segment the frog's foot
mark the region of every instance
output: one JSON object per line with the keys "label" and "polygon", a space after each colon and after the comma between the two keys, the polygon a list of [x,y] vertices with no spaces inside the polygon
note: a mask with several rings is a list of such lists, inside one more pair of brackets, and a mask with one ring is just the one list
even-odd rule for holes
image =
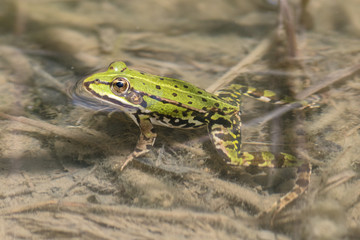
{"label": "frog's foot", "polygon": [[302,107],[300,107],[301,109],[306,108],[318,108],[320,105],[321,99],[322,101],[322,96],[317,94],[315,94],[308,97],[303,100],[299,101],[300,104],[301,102]]}
{"label": "frog's foot", "polygon": [[155,141],[157,135],[154,131],[154,129],[148,116],[139,114],[139,115],[134,114],[134,118],[138,124],[140,128],[141,132],[140,137],[135,148],[133,152],[128,156],[123,164],[117,163],[116,163],[112,166],[112,170],[115,171],[123,171],[123,170],[133,159],[141,156],[149,152]]}
{"label": "frog's foot", "polygon": [[120,164],[122,163],[116,162],[115,164],[111,165],[111,170],[115,172],[123,171],[123,169],[134,159],[134,155],[133,153],[127,157],[124,163]]}
{"label": "frog's foot", "polygon": [[149,150],[152,146],[155,139],[155,137],[153,140],[147,139],[145,139],[143,135],[141,135],[139,140],[134,151],[126,158],[125,162],[121,164],[121,163],[118,162],[112,165],[111,169],[114,171],[123,171],[126,166],[132,161],[136,158],[141,156],[149,152]]}
{"label": "frog's foot", "polygon": [[310,181],[311,171],[311,165],[309,162],[305,162],[298,168],[297,173],[297,178],[295,184],[295,185],[292,189],[292,190],[282,197],[276,202],[266,211],[260,214],[259,217],[261,218],[266,215],[271,217],[271,221],[272,223],[274,219],[278,213],[288,205],[295,200],[307,190]]}

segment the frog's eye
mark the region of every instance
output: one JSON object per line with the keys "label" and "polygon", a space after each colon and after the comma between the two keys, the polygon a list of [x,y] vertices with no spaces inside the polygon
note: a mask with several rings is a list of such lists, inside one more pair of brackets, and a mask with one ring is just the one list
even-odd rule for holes
{"label": "frog's eye", "polygon": [[127,92],[130,87],[130,85],[129,81],[125,78],[121,77],[118,77],[114,79],[111,84],[111,91],[116,95],[121,95]]}

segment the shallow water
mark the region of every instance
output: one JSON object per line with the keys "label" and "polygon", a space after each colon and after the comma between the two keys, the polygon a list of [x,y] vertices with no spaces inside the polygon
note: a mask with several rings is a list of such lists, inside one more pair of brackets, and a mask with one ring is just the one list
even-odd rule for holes
{"label": "shallow water", "polygon": [[[271,1],[198,1],[178,0],[94,1],[2,0],[0,10],[0,125],[1,239],[47,239],[67,238],[84,239],[276,239],[357,239],[360,235],[360,191],[359,170],[360,120],[359,107],[360,81],[357,72],[360,55],[359,39],[360,33],[360,4],[357,0],[339,1],[311,1],[301,16],[301,4],[294,0],[290,8],[297,28],[295,41],[285,37],[287,32],[279,27],[277,6]],[[182,79],[205,89],[213,90],[215,85],[231,69],[245,59],[251,60],[235,74],[236,82],[295,96],[304,95],[324,81],[324,85],[315,90],[324,96],[318,108],[295,111],[265,124],[250,124],[252,119],[266,116],[274,108],[245,97],[242,110],[245,127],[243,131],[243,148],[250,151],[279,150],[292,153],[313,163],[313,172],[308,192],[282,211],[272,223],[259,220],[256,215],[267,209],[294,185],[294,169],[277,170],[235,169],[225,166],[208,139],[206,129],[192,131],[158,128],[158,136],[153,152],[130,164],[121,174],[110,171],[111,164],[125,159],[135,146],[139,133],[137,126],[123,113],[104,108],[96,103],[80,102],[73,93],[74,85],[93,72],[103,70],[114,60],[123,60],[134,68],[154,74]],[[260,44],[271,45],[256,56],[251,54]],[[326,84],[331,78],[335,80],[330,84]],[[349,68],[347,72],[337,72]]]}

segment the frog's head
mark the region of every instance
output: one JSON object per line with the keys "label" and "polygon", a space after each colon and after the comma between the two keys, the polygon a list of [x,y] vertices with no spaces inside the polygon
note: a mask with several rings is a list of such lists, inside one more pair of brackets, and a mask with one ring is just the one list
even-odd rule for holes
{"label": "frog's head", "polygon": [[132,88],[130,83],[127,77],[127,72],[130,71],[127,67],[125,63],[120,61],[111,63],[108,68],[105,72],[96,73],[88,77],[83,81],[83,85],[84,89],[94,97],[98,99],[116,106],[122,108],[131,109],[140,107],[143,100],[142,96]]}

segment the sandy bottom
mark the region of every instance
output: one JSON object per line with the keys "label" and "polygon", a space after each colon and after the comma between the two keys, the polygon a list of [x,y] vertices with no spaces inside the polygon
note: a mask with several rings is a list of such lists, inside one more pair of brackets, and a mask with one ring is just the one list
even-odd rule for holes
{"label": "sandy bottom", "polygon": [[[360,237],[360,116],[359,99],[360,93],[358,28],[360,6],[354,0],[344,4],[336,1],[331,5],[322,4],[321,8],[330,15],[317,15],[320,5],[308,5],[308,13],[312,18],[313,25],[297,37],[298,58],[296,63],[285,58],[287,45],[273,39],[269,34],[276,28],[277,8],[244,2],[234,8],[233,1],[207,3],[188,1],[139,1],[127,3],[120,1],[101,3],[95,1],[65,2],[33,1],[21,5],[11,1],[4,1],[5,12],[0,12],[0,19],[11,19],[11,24],[2,26],[0,57],[0,239],[355,239]],[[250,53],[261,41],[267,40],[276,45],[262,53],[262,57],[246,68],[236,80],[243,84],[290,93],[319,90],[323,97],[318,108],[293,111],[267,124],[249,126],[251,119],[267,116],[273,107],[244,97],[243,116],[245,126],[243,132],[243,148],[248,151],[283,150],[312,163],[313,172],[307,193],[288,206],[271,221],[256,217],[290,190],[294,183],[295,169],[281,169],[233,168],[224,165],[208,138],[206,129],[188,130],[157,128],[158,137],[152,152],[133,162],[122,173],[110,171],[113,162],[122,162],[135,146],[139,133],[137,126],[123,113],[99,109],[85,102],[80,103],[71,98],[68,89],[95,69],[103,69],[112,61],[121,59],[142,70],[156,74],[184,79],[203,88],[207,88]],[[337,30],[340,21],[329,14],[341,8],[347,18],[342,20],[347,29]],[[157,6],[155,11],[148,11],[152,6]]]}

